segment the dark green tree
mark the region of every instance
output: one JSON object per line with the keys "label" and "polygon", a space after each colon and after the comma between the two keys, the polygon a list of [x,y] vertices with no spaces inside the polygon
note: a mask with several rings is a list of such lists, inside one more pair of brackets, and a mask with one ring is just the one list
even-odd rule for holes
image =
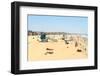
{"label": "dark green tree", "polygon": [[42,32],[40,36],[40,38],[42,42],[46,40],[46,33],[44,33]]}

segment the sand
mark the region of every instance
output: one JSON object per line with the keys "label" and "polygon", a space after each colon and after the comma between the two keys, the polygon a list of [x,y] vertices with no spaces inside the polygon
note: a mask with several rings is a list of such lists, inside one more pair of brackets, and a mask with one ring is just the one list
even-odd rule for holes
{"label": "sand", "polygon": [[87,42],[88,41],[84,41],[84,40],[82,37],[78,36],[74,36],[73,39],[75,40],[69,41],[69,44],[65,44],[65,41],[61,39],[57,39],[59,40],[57,42],[51,41],[53,40],[48,40],[48,42],[41,42],[38,36],[28,36],[28,61],[34,61],[49,60],[59,60],[74,59],[79,59],[88,58]]}

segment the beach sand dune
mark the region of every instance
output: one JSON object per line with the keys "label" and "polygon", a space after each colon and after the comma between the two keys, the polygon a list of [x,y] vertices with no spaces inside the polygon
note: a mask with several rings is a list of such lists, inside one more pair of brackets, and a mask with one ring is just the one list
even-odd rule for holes
{"label": "beach sand dune", "polygon": [[58,40],[56,37],[57,41],[52,41],[52,39],[50,40],[49,38],[48,42],[41,42],[39,38],[39,36],[35,35],[37,36],[28,36],[28,61],[33,61],[48,60],[58,60],[73,59],[79,59],[88,58],[87,42],[88,41],[84,40],[81,36],[73,36],[73,40],[71,41],[67,41],[67,44],[66,41],[59,38]]}

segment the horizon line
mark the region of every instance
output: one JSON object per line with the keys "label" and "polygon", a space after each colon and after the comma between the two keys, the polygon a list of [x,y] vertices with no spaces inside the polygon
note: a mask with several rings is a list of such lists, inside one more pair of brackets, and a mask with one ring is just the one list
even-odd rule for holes
{"label": "horizon line", "polygon": [[[56,33],[60,33],[71,34],[78,34],[85,35],[89,35],[86,33],[78,33],[66,32],[53,32]],[[39,33],[44,31],[36,31],[28,30],[28,32],[39,32]],[[47,33],[54,33],[52,32],[48,32],[50,31],[46,32]]]}

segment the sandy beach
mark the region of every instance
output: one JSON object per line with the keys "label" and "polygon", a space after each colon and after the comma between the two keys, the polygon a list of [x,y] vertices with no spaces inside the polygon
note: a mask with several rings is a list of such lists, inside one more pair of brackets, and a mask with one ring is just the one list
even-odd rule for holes
{"label": "sandy beach", "polygon": [[51,39],[48,39],[48,42],[41,42],[41,41],[38,35],[32,36],[33,35],[28,35],[28,61],[33,61],[48,60],[59,60],[74,59],[79,59],[88,58],[87,42],[88,41],[86,41],[80,36],[73,36],[73,40],[72,41],[68,41],[67,45],[64,40],[60,39],[62,38],[58,36],[57,35],[55,39],[58,41],[54,41],[52,40],[53,36]]}

